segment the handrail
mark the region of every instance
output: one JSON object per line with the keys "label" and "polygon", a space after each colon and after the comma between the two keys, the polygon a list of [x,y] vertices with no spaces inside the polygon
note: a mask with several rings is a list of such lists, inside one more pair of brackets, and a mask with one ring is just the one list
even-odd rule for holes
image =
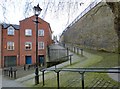
{"label": "handrail", "polygon": [[86,72],[90,72],[101,73],[120,73],[120,68],[107,68],[101,67],[103,68],[63,68],[65,69],[59,68],[44,68],[40,70],[42,72],[43,84],[44,87],[45,83],[44,78],[45,80],[44,76],[44,72],[47,71],[54,71],[57,75],[57,88],[60,89],[60,83],[59,78],[59,74],[61,71],[66,72],[76,72],[80,73],[81,77],[82,89],[86,89],[85,88],[84,84],[85,86],[84,79],[84,75]]}
{"label": "handrail", "polygon": [[102,73],[120,73],[120,68],[63,68],[65,69],[59,68],[44,68],[46,69],[41,69],[41,71],[57,71],[55,70],[59,71],[63,71],[67,72],[65,71],[70,72],[95,72],[99,73],[97,72]]}

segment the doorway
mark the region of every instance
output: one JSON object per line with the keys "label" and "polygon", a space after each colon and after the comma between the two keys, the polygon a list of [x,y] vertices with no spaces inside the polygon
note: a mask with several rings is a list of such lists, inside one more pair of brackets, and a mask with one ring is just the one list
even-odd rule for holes
{"label": "doorway", "polygon": [[32,64],[32,60],[31,56],[25,56],[25,60],[26,64]]}
{"label": "doorway", "polygon": [[39,55],[39,60],[40,66],[44,66],[44,62],[45,58],[44,55]]}

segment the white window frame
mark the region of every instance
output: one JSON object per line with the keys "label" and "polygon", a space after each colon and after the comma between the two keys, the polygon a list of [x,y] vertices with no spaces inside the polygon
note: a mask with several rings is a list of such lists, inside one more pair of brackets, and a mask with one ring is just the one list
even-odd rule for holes
{"label": "white window frame", "polygon": [[38,32],[38,36],[44,36],[44,29],[39,29]]}
{"label": "white window frame", "polygon": [[44,42],[40,41],[42,42],[38,42],[38,48],[39,50],[44,49]]}
{"label": "white window frame", "polygon": [[32,29],[25,29],[25,36],[32,36]]}
{"label": "white window frame", "polygon": [[7,33],[9,35],[14,35],[15,34],[15,30],[11,25],[9,28],[8,26]]}
{"label": "white window frame", "polygon": [[[25,50],[32,50],[32,42],[25,42]],[[28,48],[30,43],[30,48],[28,49],[26,48],[28,44]]]}
{"label": "white window frame", "polygon": [[7,50],[14,50],[15,49],[14,42],[10,41],[8,41],[7,44]]}

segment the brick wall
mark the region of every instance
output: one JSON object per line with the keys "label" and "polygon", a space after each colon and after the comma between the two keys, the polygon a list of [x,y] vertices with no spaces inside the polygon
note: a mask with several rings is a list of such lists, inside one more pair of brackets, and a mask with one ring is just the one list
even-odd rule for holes
{"label": "brick wall", "polygon": [[[2,38],[2,43],[3,41],[2,46],[2,60],[3,58],[2,63],[4,67],[4,57],[7,56],[16,56],[17,58],[17,62],[16,60],[17,63],[16,64],[18,65],[18,62],[19,58],[18,60],[19,50],[19,30],[15,30],[15,34],[12,36],[7,35],[7,27],[6,29],[2,29],[2,35],[3,33]],[[15,46],[14,50],[7,50],[7,42],[9,41],[13,41]]]}
{"label": "brick wall", "polygon": [[[33,64],[36,63],[36,32],[35,23],[33,21],[35,18],[35,16],[31,16],[30,18],[27,18],[21,21],[20,22],[20,61],[21,59],[20,64],[23,65],[25,64],[25,56],[31,56],[32,58],[32,62]],[[38,50],[38,55],[42,55],[46,56],[46,54],[47,46],[51,44],[52,42],[51,33],[51,29],[49,25],[49,23],[48,23],[43,20],[39,18],[38,21],[39,21],[38,25],[38,29],[44,29],[44,35],[43,37],[39,37],[38,35],[38,42],[42,41],[43,43],[44,41],[44,49],[40,50]],[[29,51],[25,50],[25,42],[28,42],[26,41],[32,42],[32,49],[30,50]],[[25,29],[32,29],[32,36],[30,37],[26,37],[25,34]]]}

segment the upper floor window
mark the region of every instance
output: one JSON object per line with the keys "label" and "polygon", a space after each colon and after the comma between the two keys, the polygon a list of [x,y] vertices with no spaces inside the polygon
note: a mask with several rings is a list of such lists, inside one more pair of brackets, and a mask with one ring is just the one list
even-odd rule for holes
{"label": "upper floor window", "polygon": [[7,50],[14,50],[14,42],[7,42]]}
{"label": "upper floor window", "polygon": [[26,42],[25,45],[25,49],[27,50],[31,50],[32,48],[32,42]]}
{"label": "upper floor window", "polygon": [[25,32],[25,36],[32,36],[32,30],[30,29],[26,29]]}
{"label": "upper floor window", "polygon": [[38,36],[44,36],[44,31],[45,30],[42,29],[38,30]]}
{"label": "upper floor window", "polygon": [[11,25],[7,30],[7,34],[10,35],[14,35],[14,29]]}
{"label": "upper floor window", "polygon": [[44,49],[44,42],[38,42],[38,49]]}

